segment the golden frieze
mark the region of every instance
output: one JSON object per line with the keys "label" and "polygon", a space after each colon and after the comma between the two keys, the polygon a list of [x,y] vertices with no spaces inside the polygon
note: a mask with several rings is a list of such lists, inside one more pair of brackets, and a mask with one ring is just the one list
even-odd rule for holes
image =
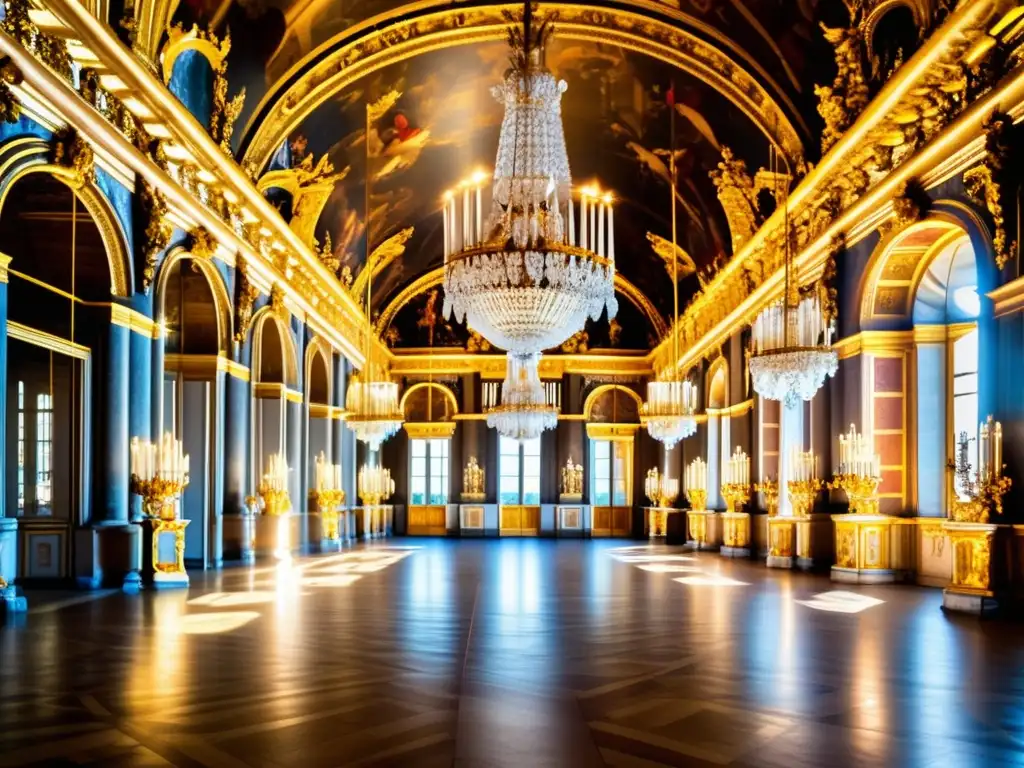
{"label": "golden frieze", "polygon": [[986,136],[985,154],[981,164],[967,170],[963,176],[964,185],[969,196],[979,204],[984,206],[992,218],[994,226],[993,237],[993,249],[997,267],[1001,270],[1016,253],[1017,241],[1008,241],[1006,222],[1003,205],[1004,186],[1012,187],[1005,178],[1011,147],[1009,134],[1013,126],[1013,119],[1004,113],[994,112],[986,121],[984,125]]}
{"label": "golden frieze", "polygon": [[21,104],[11,89],[11,85],[19,85],[23,79],[22,73],[13,63],[9,57],[0,57],[0,120],[9,123],[16,123],[21,116]]}
{"label": "golden frieze", "polygon": [[167,246],[173,233],[173,229],[167,218],[168,208],[165,196],[142,178],[140,186],[139,202],[145,224],[142,247],[144,263],[142,281],[143,290],[147,295],[155,278],[156,266],[159,255]]}

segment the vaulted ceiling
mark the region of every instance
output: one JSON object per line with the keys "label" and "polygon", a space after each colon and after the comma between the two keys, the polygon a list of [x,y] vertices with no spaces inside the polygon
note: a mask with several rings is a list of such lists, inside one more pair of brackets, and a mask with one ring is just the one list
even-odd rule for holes
{"label": "vaulted ceiling", "polygon": [[[239,160],[260,171],[292,166],[307,155],[327,156],[344,177],[338,180],[315,229],[320,241],[329,233],[335,257],[357,277],[366,261],[366,179],[370,176],[371,247],[412,226],[405,251],[374,276],[374,309],[381,310],[400,296],[408,305],[387,319],[387,336],[400,346],[464,345],[467,331],[435,319],[437,281],[428,277],[441,264],[440,203],[443,193],[475,170],[493,165],[502,108],[488,92],[507,66],[501,10],[519,11],[522,6],[435,2],[291,0],[183,0],[175,18],[233,32],[229,71],[232,88],[247,87],[246,107],[236,134]],[[819,121],[813,87],[834,77],[833,53],[818,24],[843,25],[849,18],[842,0],[677,0],[676,4],[624,0],[584,5],[542,4],[540,14],[557,13],[556,36],[549,48],[548,66],[568,83],[562,108],[571,167],[575,182],[594,182],[616,194],[616,259],[625,284],[618,329],[603,321],[588,327],[592,345],[646,349],[672,313],[670,265],[652,249],[647,233],[669,237],[670,194],[666,158],[670,119],[664,91],[675,83],[678,163],[679,242],[694,264],[680,280],[681,304],[699,287],[699,274],[732,254],[728,224],[708,174],[720,162],[722,146],[731,148],[752,173],[767,164],[773,146],[792,163],[817,157]],[[394,88],[403,95],[369,135],[370,161],[366,162],[365,104]],[[423,285],[421,294],[410,297],[410,287]]]}

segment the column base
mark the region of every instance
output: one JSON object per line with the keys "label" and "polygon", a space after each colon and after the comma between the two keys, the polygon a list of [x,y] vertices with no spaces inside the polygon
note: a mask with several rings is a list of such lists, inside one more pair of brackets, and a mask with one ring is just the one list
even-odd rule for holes
{"label": "column base", "polygon": [[75,580],[80,588],[97,589],[108,587],[120,588],[130,593],[138,592],[142,558],[142,531],[139,525],[127,523],[117,524],[101,524],[75,530]]}
{"label": "column base", "polygon": [[964,613],[979,616],[995,612],[999,607],[998,599],[990,592],[961,590],[947,587],[943,592],[943,610],[953,612]]}
{"label": "column base", "polygon": [[341,551],[344,545],[343,541],[340,539],[321,539],[320,544],[320,553],[335,553]]}
{"label": "column base", "polygon": [[187,573],[183,572],[181,573],[158,573],[154,574],[151,581],[146,585],[147,589],[151,589],[158,590],[188,588],[190,583]]}
{"label": "column base", "polygon": [[831,567],[831,580],[842,583],[869,584],[892,583],[896,581],[896,571],[889,569],[863,569],[843,568],[836,566]]}
{"label": "column base", "polygon": [[809,571],[814,569],[820,565],[813,557],[801,557],[797,556],[795,565],[797,569],[804,571]]}
{"label": "column base", "polygon": [[724,557],[733,558],[749,558],[751,553],[750,549],[745,547],[735,547],[722,545],[719,550],[720,554]]}
{"label": "column base", "polygon": [[791,556],[778,556],[768,555],[766,562],[767,567],[771,568],[790,569],[794,568],[794,558]]}
{"label": "column base", "polygon": [[27,612],[27,601],[25,597],[17,594],[17,589],[13,586],[7,586],[0,590],[0,615],[22,613]]}

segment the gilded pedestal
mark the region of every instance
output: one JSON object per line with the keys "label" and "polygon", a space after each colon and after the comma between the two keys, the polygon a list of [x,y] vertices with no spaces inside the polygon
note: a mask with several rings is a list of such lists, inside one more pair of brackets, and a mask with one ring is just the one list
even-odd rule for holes
{"label": "gilded pedestal", "polygon": [[[669,536],[677,537],[679,533],[677,516],[682,511],[677,509],[666,507],[645,507],[648,538],[653,543],[664,543]],[[674,532],[669,530],[674,528]]]}
{"label": "gilded pedestal", "polygon": [[154,588],[172,588],[189,587],[189,578],[184,566],[185,530],[190,521],[186,520],[172,519],[147,518],[141,523],[143,530],[143,566],[142,577],[144,586]]}
{"label": "gilded pedestal", "polygon": [[952,550],[952,572],[950,584],[943,591],[943,609],[978,614],[998,607],[992,587],[992,565],[993,543],[1000,525],[976,522],[958,522],[947,519],[942,526],[949,539]]}
{"label": "gilded pedestal", "polygon": [[836,564],[831,569],[831,580],[850,583],[883,583],[895,581],[895,574],[890,561],[890,545],[892,518],[881,514],[834,514]]}
{"label": "gilded pedestal", "polygon": [[796,537],[796,524],[793,517],[770,516],[767,521],[769,544],[769,553],[767,559],[767,567],[774,568],[792,568],[794,564]]}
{"label": "gilded pedestal", "polygon": [[724,556],[729,557],[750,557],[750,514],[742,512],[731,512],[727,511],[720,514],[723,531],[723,544],[719,552]]}
{"label": "gilded pedestal", "polygon": [[710,533],[716,512],[707,510],[689,510],[687,513],[688,529],[690,541],[695,545],[698,550],[712,550],[718,546],[710,539]]}

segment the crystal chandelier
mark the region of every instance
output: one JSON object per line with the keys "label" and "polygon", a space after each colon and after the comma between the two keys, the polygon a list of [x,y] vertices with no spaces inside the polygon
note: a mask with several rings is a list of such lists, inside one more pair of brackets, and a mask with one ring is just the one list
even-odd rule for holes
{"label": "crystal chandelier", "polygon": [[[377,357],[377,346],[374,342],[371,308],[373,268],[371,261],[370,225],[370,172],[369,141],[365,141],[366,149],[367,176],[365,189],[366,241],[366,327],[364,337],[364,365],[361,372],[352,376],[346,394],[346,424],[354,432],[357,439],[366,443],[370,450],[378,450],[381,444],[400,429],[403,419],[399,404],[398,384],[390,379],[385,365]],[[395,103],[399,94],[391,91],[375,103],[367,105],[366,118],[366,137],[370,134],[371,124],[377,120]]]}
{"label": "crystal chandelier", "polygon": [[530,434],[555,426],[555,414],[546,406],[537,370],[540,352],[558,345],[583,328],[588,317],[596,321],[606,309],[610,320],[617,314],[617,301],[614,294],[614,230],[612,198],[589,189],[581,194],[578,244],[569,166],[561,118],[560,100],[567,84],[555,78],[544,64],[544,50],[552,28],[545,22],[534,28],[532,6],[526,3],[522,28],[509,29],[512,66],[493,94],[505,106],[489,199],[485,201],[486,174],[478,174],[445,196],[443,211],[444,241],[444,315],[466,323],[495,346],[508,352],[506,386],[493,421],[503,435]]}
{"label": "crystal chandelier", "polygon": [[677,180],[675,158],[675,114],[673,85],[668,94],[670,116],[670,167],[671,229],[673,260],[673,282],[674,320],[671,330],[673,341],[673,360],[666,373],[661,379],[647,383],[647,398],[642,408],[648,434],[654,439],[662,443],[666,450],[670,450],[681,440],[696,433],[696,420],[697,394],[696,389],[688,380],[680,377],[677,366],[679,358],[678,341],[678,272],[676,190]]}
{"label": "crystal chandelier", "polygon": [[[791,254],[790,245],[787,195],[784,211],[784,296],[770,304],[759,313],[752,325],[752,348],[748,365],[754,390],[765,399],[781,401],[787,406],[812,399],[827,378],[834,375],[838,367],[837,353],[831,347],[833,330],[834,305],[824,285],[825,277],[816,285],[806,290],[800,289]],[[773,165],[777,164],[777,154],[772,150]]]}
{"label": "crystal chandelier", "polygon": [[497,429],[500,435],[519,440],[526,440],[538,437],[543,431],[554,428],[557,423],[557,408],[548,403],[545,391],[538,372],[540,353],[517,354],[509,353],[507,360],[506,376],[502,386],[501,404],[489,410],[486,418],[488,426]]}

